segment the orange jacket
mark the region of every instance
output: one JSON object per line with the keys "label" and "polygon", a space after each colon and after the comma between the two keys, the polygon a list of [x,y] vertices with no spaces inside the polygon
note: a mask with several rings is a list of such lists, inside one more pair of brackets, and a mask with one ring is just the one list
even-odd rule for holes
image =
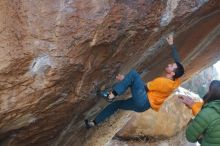
{"label": "orange jacket", "polygon": [[147,93],[150,104],[152,109],[156,111],[158,111],[161,106],[167,97],[180,85],[180,81],[179,79],[173,80],[163,77],[159,77],[155,79],[154,80],[147,83],[148,93]]}
{"label": "orange jacket", "polygon": [[195,102],[195,103],[192,107],[192,112],[194,116],[197,115],[200,111],[203,105],[203,102]]}

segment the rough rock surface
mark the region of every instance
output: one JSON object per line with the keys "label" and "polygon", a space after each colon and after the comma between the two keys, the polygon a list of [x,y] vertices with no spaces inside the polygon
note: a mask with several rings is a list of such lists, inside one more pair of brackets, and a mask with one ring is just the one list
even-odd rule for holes
{"label": "rough rock surface", "polygon": [[[169,32],[174,31],[176,35],[176,43],[187,72],[183,80],[187,79],[197,71],[219,59],[220,53],[219,49],[220,35],[220,2],[216,0],[170,0],[155,1],[151,0],[82,0],[5,0],[0,0],[0,7],[0,109],[0,145],[8,146],[41,145],[68,145],[75,146],[86,144],[103,146],[125,122],[123,117],[127,114],[119,113],[113,120],[112,127],[108,127],[109,122],[101,128],[95,129],[89,132],[83,128],[83,119],[98,112],[103,106],[96,94],[97,90],[111,86],[114,82],[114,77],[118,72],[125,73],[131,68],[136,68],[142,75],[144,80],[149,80],[156,76],[160,75],[161,71],[170,60],[170,50],[161,37]],[[102,130],[106,133],[99,139]]]}
{"label": "rough rock surface", "polygon": [[128,139],[115,138],[108,143],[107,146],[198,146],[197,143],[191,143],[186,140],[185,135],[185,130],[182,130],[181,132],[174,136],[169,138],[163,139],[157,139],[156,141],[153,139]]}
{"label": "rough rock surface", "polygon": [[188,122],[192,116],[191,111],[185,106],[180,102],[176,96],[171,96],[168,101],[167,99],[165,102],[158,113],[152,110],[149,110],[143,113],[134,113],[136,114],[132,118],[117,134],[118,137],[128,138],[129,140],[129,137],[139,137],[147,135],[147,136],[152,137],[157,136],[157,138],[162,138],[167,137],[167,138],[171,137],[175,135],[183,129]]}
{"label": "rough rock surface", "polygon": [[154,146],[166,145],[164,144],[171,145],[181,145],[181,146],[189,144],[185,138],[184,134],[184,130],[188,122],[192,116],[191,110],[190,110],[184,105],[179,101],[176,95],[171,95],[165,102],[162,106],[159,112],[156,112],[152,110],[149,110],[143,113],[134,113],[132,117],[122,129],[118,132],[116,134],[113,138],[113,140],[109,142],[109,146],[117,145],[117,143],[131,145],[138,145],[142,146],[145,145]]}

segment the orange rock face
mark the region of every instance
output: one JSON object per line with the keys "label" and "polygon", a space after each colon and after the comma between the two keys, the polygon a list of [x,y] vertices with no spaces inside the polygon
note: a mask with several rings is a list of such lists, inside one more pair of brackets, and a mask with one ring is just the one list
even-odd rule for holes
{"label": "orange rock face", "polygon": [[[118,72],[125,73],[134,68],[143,73],[143,79],[147,81],[161,74],[162,70],[170,60],[170,50],[161,37],[172,31],[175,32],[175,42],[187,71],[183,80],[188,78],[197,71],[219,59],[220,53],[219,45],[220,39],[220,12],[219,14],[220,4],[218,0],[180,0],[168,1],[138,0],[134,1],[116,0],[40,0],[23,1],[19,0],[0,0],[0,7],[0,118],[0,145],[8,146],[23,145],[81,145],[85,142],[95,145],[101,145],[117,132],[121,122],[118,118],[114,119],[115,130],[107,126],[103,128],[108,136],[103,135],[104,140],[100,141],[96,138],[92,137],[91,132],[86,131],[83,126],[83,119],[92,115],[100,110],[99,99],[96,95],[97,90],[111,86],[114,82],[114,77]],[[94,133],[99,133],[99,129],[95,129]]]}

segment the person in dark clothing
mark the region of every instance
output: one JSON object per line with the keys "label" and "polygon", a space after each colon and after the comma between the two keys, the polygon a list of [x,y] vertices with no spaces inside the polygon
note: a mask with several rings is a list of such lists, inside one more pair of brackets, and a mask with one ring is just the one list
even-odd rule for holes
{"label": "person in dark clothing", "polygon": [[181,63],[180,64],[180,59],[178,54],[176,48],[173,43],[173,36],[171,35],[166,38],[168,43],[172,49],[172,56],[174,60],[174,63],[168,65],[165,69],[166,75],[163,77],[159,77],[149,82],[145,85],[144,81],[142,80],[140,76],[135,70],[131,70],[126,76],[120,74],[116,76],[116,79],[120,81],[113,88],[111,92],[102,92],[102,96],[106,98],[110,103],[116,96],[121,95],[130,87],[131,89],[132,97],[126,100],[121,100],[115,101],[110,104],[100,112],[94,120],[85,120],[85,124],[88,129],[102,122],[113,114],[119,109],[136,111],[137,112],[143,112],[151,108],[156,111],[158,111],[163,102],[180,84],[179,76],[180,78],[184,73],[184,69]]}
{"label": "person in dark clothing", "polygon": [[196,142],[198,141],[201,145],[202,146],[220,146],[220,82],[219,80],[215,80],[213,81],[212,81],[209,87],[209,90],[205,97],[203,106],[202,106],[201,110],[196,116],[189,124],[186,130],[186,137],[188,141],[192,142]]}

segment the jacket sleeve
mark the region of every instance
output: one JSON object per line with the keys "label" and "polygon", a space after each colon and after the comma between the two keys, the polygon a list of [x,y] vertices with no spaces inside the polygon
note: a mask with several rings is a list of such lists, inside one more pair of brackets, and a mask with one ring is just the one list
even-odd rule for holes
{"label": "jacket sleeve", "polygon": [[172,58],[173,58],[175,62],[179,62],[180,64],[180,60],[181,61],[178,53],[176,48],[174,44],[172,46],[171,44],[172,54]]}
{"label": "jacket sleeve", "polygon": [[204,133],[208,126],[209,122],[208,114],[207,110],[209,109],[202,109],[197,115],[191,123],[190,121],[190,123],[186,130],[186,137],[189,142],[195,142],[199,140],[201,135]]}
{"label": "jacket sleeve", "polygon": [[203,105],[203,102],[196,102],[192,107],[192,112],[195,117],[199,112],[201,109]]}

